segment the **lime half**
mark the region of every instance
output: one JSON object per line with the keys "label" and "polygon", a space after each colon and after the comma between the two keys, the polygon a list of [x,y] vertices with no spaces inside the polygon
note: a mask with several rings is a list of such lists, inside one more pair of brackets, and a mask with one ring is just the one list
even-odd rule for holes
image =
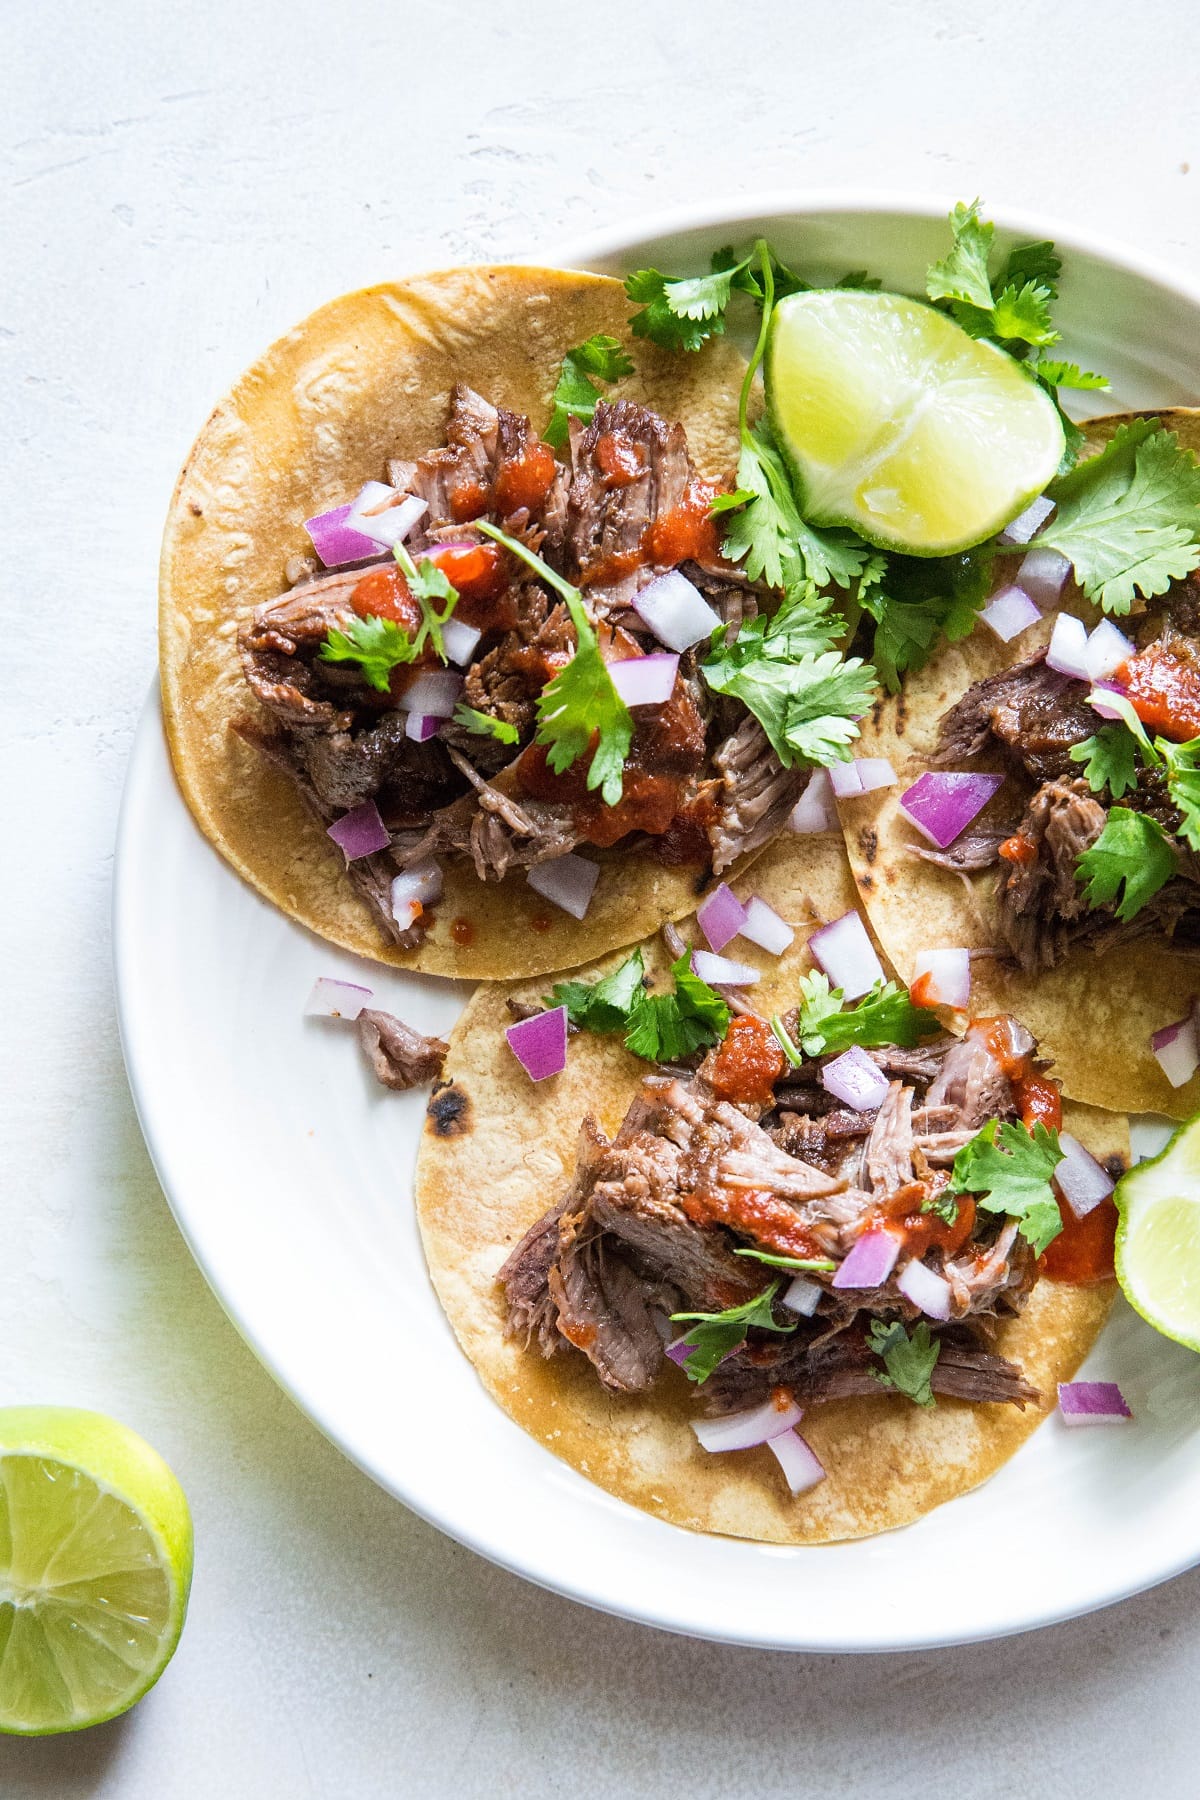
{"label": "lime half", "polygon": [[1158,1157],[1136,1165],[1119,1182],[1114,1195],[1120,1216],[1116,1239],[1116,1273],[1130,1304],[1158,1331],[1200,1352],[1200,1114],[1182,1125]]}
{"label": "lime half", "polygon": [[0,1731],[36,1735],[77,1729],[105,1721],[132,1706],[158,1678],[176,1647],[184,1620],[192,1569],[192,1528],[186,1500],[175,1476],[153,1449],[127,1427],[96,1413],[57,1407],[0,1408]]}
{"label": "lime half", "polygon": [[815,524],[843,524],[881,547],[924,556],[943,555],[981,542],[1022,511],[1056,474],[1065,448],[1062,426],[1051,399],[1016,362],[992,343],[972,338],[942,312],[903,295],[828,289],[788,296],[774,310],[764,368],[768,406],[775,431],[796,478],[805,516]]}

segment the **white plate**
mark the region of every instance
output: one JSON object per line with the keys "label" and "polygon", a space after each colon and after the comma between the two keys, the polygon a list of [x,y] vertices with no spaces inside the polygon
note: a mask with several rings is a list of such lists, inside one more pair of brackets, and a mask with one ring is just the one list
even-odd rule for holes
{"label": "white plate", "polygon": [[[1119,1379],[1138,1419],[1132,1428],[1069,1433],[1053,1418],[992,1482],[906,1530],[870,1541],[815,1550],[759,1546],[675,1530],[605,1495],[529,1439],[488,1399],[456,1345],[426,1278],[411,1203],[411,1174],[424,1096],[394,1096],[375,1085],[347,1027],[300,1017],[316,975],[345,975],[373,986],[381,1002],[423,1028],[448,1028],[464,1000],[462,989],[357,962],[279,916],[229,871],[194,827],[173,783],[156,699],[150,701],[134,745],[119,833],[113,922],[121,1025],[131,1084],[150,1150],[182,1232],[227,1312],[276,1378],[320,1428],[380,1484],[448,1533],[519,1574],[587,1603],[679,1632],[749,1644],[811,1650],[902,1649],[981,1639],[1060,1619],[1126,1596],[1200,1561],[1200,1359],[1158,1338],[1121,1305],[1088,1364],[1088,1374]],[[891,284],[919,289],[926,263],[945,248],[942,204],[843,194],[810,196],[677,218],[650,232],[575,248],[555,261],[607,268],[701,266],[712,248],[763,232],[800,267],[828,276],[866,265]],[[1141,262],[1038,220],[1009,219],[1018,236],[1055,236],[1066,257],[1061,311],[1071,354],[1113,376],[1113,404],[1136,406],[1200,400],[1200,294]]]}

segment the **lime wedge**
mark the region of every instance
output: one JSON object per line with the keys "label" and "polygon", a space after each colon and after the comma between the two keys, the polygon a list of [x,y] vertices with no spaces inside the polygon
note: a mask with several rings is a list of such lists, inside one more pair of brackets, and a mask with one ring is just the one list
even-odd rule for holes
{"label": "lime wedge", "polygon": [[880,547],[923,556],[943,555],[983,541],[1023,510],[1056,474],[1064,451],[1063,428],[1050,398],[1012,358],[987,341],[973,339],[941,311],[902,295],[845,290],[793,294],[780,302],[773,316],[764,367],[768,406],[775,433],[792,467],[806,519],[816,524],[846,524]]}
{"label": "lime wedge", "polygon": [[1136,1165],[1118,1183],[1114,1194],[1119,1214],[1116,1242],[1116,1273],[1129,1302],[1156,1330],[1200,1352],[1200,1113],[1182,1125],[1158,1157]]}
{"label": "lime wedge", "polygon": [[174,1475],[153,1449],[127,1427],[96,1413],[53,1407],[0,1408],[0,1732],[39,1735],[91,1726],[125,1711],[155,1683],[175,1649],[182,1628],[192,1572],[192,1528],[186,1499]]}

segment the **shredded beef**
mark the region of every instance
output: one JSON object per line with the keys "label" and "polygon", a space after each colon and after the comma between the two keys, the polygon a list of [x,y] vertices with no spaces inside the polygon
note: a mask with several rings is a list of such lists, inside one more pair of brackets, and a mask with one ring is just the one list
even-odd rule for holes
{"label": "shredded beef", "polygon": [[1067,953],[1076,934],[1071,927],[1090,913],[1077,874],[1077,859],[1096,842],[1104,828],[1106,812],[1083,779],[1049,781],[1034,794],[1018,834],[1035,852],[1030,860],[1003,862],[996,890],[998,917],[1004,943],[1024,969],[1031,971],[1054,966]]}
{"label": "shredded beef", "polygon": [[448,1048],[446,1041],[418,1033],[402,1021],[385,1011],[368,1009],[360,1014],[357,1022],[359,1038],[378,1080],[392,1090],[403,1091],[430,1083],[440,1077]]}
{"label": "shredded beef", "polygon": [[[570,440],[571,479],[568,495],[568,546],[592,601],[602,612],[625,606],[654,569],[643,561],[645,533],[660,515],[672,511],[683,499],[693,475],[684,430],[631,400],[600,401],[587,427],[572,420]],[[602,439],[608,449],[614,446],[627,474],[615,482],[610,467],[596,457]]]}
{"label": "shredded beef", "polygon": [[800,771],[784,769],[757,719],[749,714],[712,757],[722,779],[719,814],[708,832],[713,850],[713,872],[720,874],[741,856],[761,847],[778,833],[798,796],[804,777]]}

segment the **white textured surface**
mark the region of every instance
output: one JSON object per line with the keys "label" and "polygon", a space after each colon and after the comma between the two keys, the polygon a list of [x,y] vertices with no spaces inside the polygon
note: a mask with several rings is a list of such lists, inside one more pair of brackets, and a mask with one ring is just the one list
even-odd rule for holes
{"label": "white textured surface", "polygon": [[[126,749],[152,664],[156,539],[176,467],[207,407],[267,340],[332,292],[404,268],[516,253],[701,195],[838,181],[933,188],[1062,213],[1197,272],[1200,46],[1178,4],[1074,0],[1049,8],[924,0],[898,4],[615,4],[586,16],[579,5],[233,4],[7,0],[0,172],[0,458],[5,526],[5,844],[23,847],[3,876],[9,967],[0,1072],[4,1141],[0,1397],[87,1403],[122,1415],[162,1447],[185,1481],[195,1513],[199,1551],[190,1625],[162,1686],[126,1721],[75,1740],[0,1744],[0,1793],[166,1800],[468,1794],[723,1795],[777,1791],[801,1771],[827,1797],[876,1794],[886,1782],[968,1800],[1013,1793],[1118,1794],[1147,1779],[1163,1797],[1195,1793],[1198,1575],[1107,1614],[994,1647],[881,1660],[786,1659],[674,1641],[584,1612],[492,1570],[404,1513],[336,1455],[261,1373],[204,1287],[172,1225],[140,1143],[115,1042],[106,935],[112,836]],[[980,1581],[997,1581],[1035,1520],[1018,1522],[1008,1543],[980,1545]]]}

